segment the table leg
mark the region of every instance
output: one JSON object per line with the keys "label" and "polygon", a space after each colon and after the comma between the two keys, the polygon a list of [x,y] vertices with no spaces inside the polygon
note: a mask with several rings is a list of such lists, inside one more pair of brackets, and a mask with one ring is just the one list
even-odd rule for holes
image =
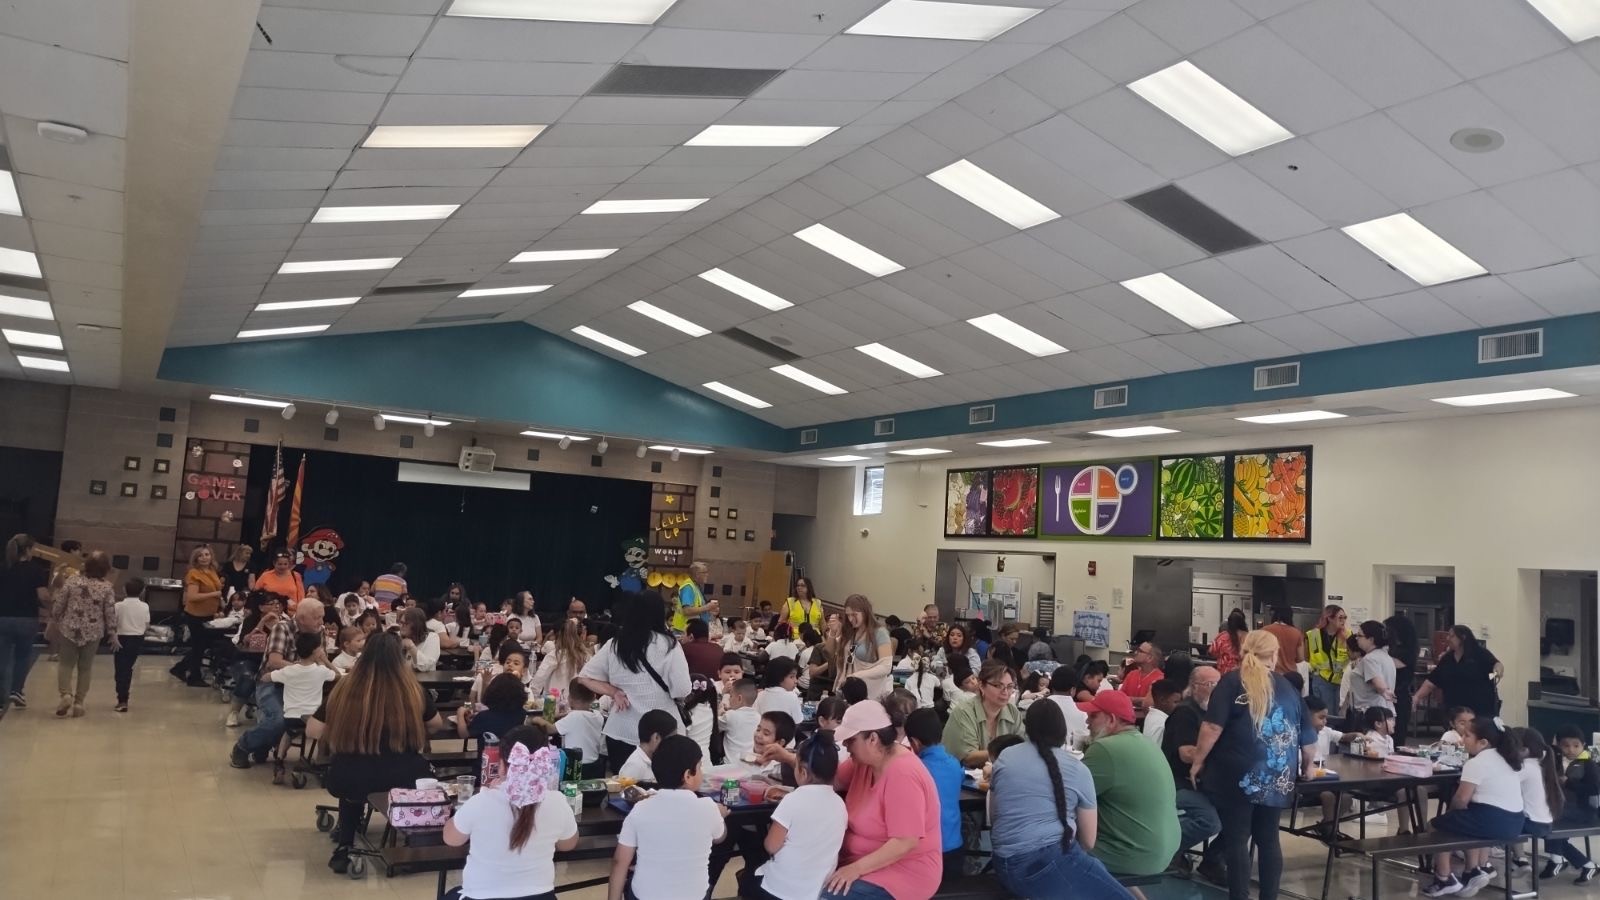
{"label": "table leg", "polygon": [[447,870],[441,869],[438,874],[436,896],[436,900],[444,900],[447,892]]}
{"label": "table leg", "polygon": [[1338,837],[1341,805],[1341,794],[1335,781],[1333,792],[1333,825],[1325,839],[1327,846],[1327,851],[1321,895],[1321,900],[1327,900]]}

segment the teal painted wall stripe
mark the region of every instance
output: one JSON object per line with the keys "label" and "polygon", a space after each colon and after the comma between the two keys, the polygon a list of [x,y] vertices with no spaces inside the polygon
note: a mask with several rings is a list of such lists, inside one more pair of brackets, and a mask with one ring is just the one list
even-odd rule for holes
{"label": "teal painted wall stripe", "polygon": [[522,322],[171,348],[163,354],[159,378],[281,396],[316,398],[367,406],[423,410],[582,432],[632,436],[683,444],[705,444],[779,451],[788,443],[783,429]]}
{"label": "teal painted wall stripe", "polygon": [[[789,430],[788,450],[808,452],[884,440],[873,436],[873,419],[891,415],[895,420],[894,440],[899,441],[1067,424],[1079,421],[1132,418],[1160,413],[1440,382],[1596,365],[1600,363],[1600,312],[1517,325],[1489,328],[1182,372],[1076,388],[808,426],[818,428],[817,443],[802,446],[799,428]],[[1538,358],[1478,365],[1478,336],[1531,328],[1544,327],[1544,355]],[[1301,362],[1300,386],[1259,392],[1253,389],[1255,367],[1290,361]],[[1095,388],[1122,384],[1129,385],[1129,405],[1111,410],[1093,410]],[[995,423],[985,426],[968,425],[968,408],[988,402],[995,403]]]}

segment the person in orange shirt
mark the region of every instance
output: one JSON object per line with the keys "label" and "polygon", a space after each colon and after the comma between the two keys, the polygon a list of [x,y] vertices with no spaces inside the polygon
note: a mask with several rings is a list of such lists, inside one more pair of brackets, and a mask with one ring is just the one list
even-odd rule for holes
{"label": "person in orange shirt", "polygon": [[1306,635],[1294,624],[1292,608],[1285,604],[1273,607],[1273,622],[1262,629],[1277,637],[1279,644],[1279,656],[1274,669],[1279,675],[1297,671],[1298,663],[1304,661],[1306,656]]}
{"label": "person in orange shirt", "polygon": [[206,626],[216,614],[220,606],[223,593],[222,578],[217,569],[213,552],[209,546],[201,545],[192,551],[189,567],[184,577],[183,622],[189,636],[189,648],[183,659],[169,670],[170,674],[191,686],[208,686],[202,675],[203,657],[212,633]]}
{"label": "person in orange shirt", "polygon": [[272,568],[258,575],[255,584],[256,589],[278,595],[285,598],[288,611],[292,614],[306,594],[301,575],[293,570],[294,560],[292,552],[283,548],[274,554]]}

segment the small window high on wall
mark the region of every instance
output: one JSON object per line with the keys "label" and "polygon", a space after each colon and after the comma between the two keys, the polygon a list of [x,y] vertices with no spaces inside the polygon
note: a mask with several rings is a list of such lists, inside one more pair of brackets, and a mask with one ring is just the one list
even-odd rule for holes
{"label": "small window high on wall", "polygon": [[884,466],[868,466],[857,469],[854,511],[856,515],[877,515],[882,513],[884,481]]}

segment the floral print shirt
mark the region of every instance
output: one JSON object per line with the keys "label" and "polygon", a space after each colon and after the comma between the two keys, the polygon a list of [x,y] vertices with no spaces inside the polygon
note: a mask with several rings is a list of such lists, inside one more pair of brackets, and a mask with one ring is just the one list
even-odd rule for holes
{"label": "floral print shirt", "polygon": [[52,616],[56,627],[62,637],[79,646],[97,643],[103,638],[112,635],[115,624],[115,597],[111,584],[104,579],[90,578],[81,574],[74,574],[68,578],[58,590],[52,603]]}
{"label": "floral print shirt", "polygon": [[1222,676],[1207,706],[1205,722],[1220,726],[1223,731],[1206,760],[1203,777],[1211,790],[1240,792],[1254,805],[1285,808],[1292,804],[1300,759],[1300,748],[1314,744],[1317,738],[1300,696],[1281,675],[1271,675],[1273,694],[1259,729],[1253,721],[1238,670]]}

